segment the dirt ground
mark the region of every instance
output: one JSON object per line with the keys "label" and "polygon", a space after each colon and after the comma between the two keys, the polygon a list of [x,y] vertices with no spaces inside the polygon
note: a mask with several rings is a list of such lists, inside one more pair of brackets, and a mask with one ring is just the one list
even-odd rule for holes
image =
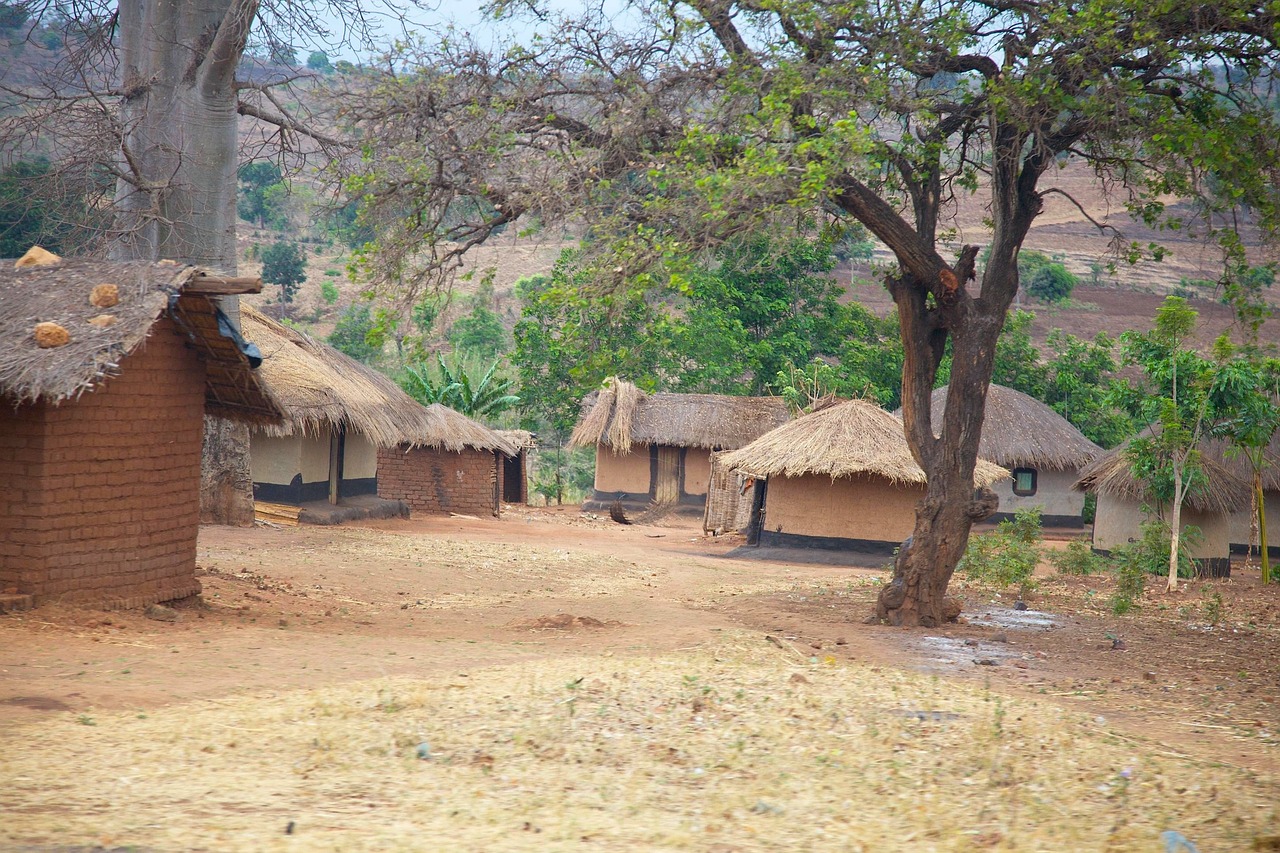
{"label": "dirt ground", "polygon": [[660,526],[621,526],[565,508],[511,510],[500,520],[432,517],[378,522],[367,527],[203,528],[198,549],[206,606],[184,608],[179,622],[156,622],[137,612],[106,612],[53,606],[0,618],[0,728],[59,715],[154,708],[186,702],[214,702],[237,692],[307,688],[381,677],[431,677],[460,670],[573,655],[645,655],[699,647],[723,630],[748,629],[800,651],[973,681],[1095,713],[1122,734],[1160,742],[1168,752],[1272,773],[1280,765],[1280,586],[1260,588],[1257,569],[1236,568],[1230,581],[1190,582],[1179,593],[1148,592],[1136,614],[1116,618],[1108,613],[1109,578],[1059,578],[1045,568],[1025,611],[1012,609],[1014,595],[954,582],[967,604],[962,623],[932,632],[863,624],[886,571],[807,563],[726,558],[741,541],[704,536],[695,521],[669,521]]}

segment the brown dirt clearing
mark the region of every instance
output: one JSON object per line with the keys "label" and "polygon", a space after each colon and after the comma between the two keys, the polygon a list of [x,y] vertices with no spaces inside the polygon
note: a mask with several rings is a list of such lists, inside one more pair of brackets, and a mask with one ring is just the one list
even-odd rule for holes
{"label": "brown dirt clearing", "polygon": [[[692,521],[622,527],[566,509],[514,510],[500,520],[428,518],[343,528],[205,528],[199,542],[206,606],[183,608],[181,621],[161,624],[136,613],[49,607],[0,619],[0,722],[10,754],[0,811],[22,816],[0,835],[11,844],[139,844],[157,849],[285,849],[284,823],[306,813],[309,839],[287,849],[407,848],[415,825],[446,834],[470,826],[469,849],[799,849],[1026,849],[1044,843],[1036,828],[1053,827],[1061,849],[1155,849],[1154,831],[1179,827],[1208,852],[1276,830],[1280,758],[1280,589],[1261,590],[1255,571],[1237,569],[1230,582],[1194,582],[1176,596],[1149,592],[1136,616],[1109,616],[1110,579],[1043,577],[1025,612],[1012,610],[1013,595],[960,584],[968,622],[928,633],[861,624],[884,574],[880,570],[725,559],[736,539],[704,537]],[[859,803],[864,828],[851,830],[837,787],[859,785],[891,805],[911,790],[937,797],[936,834],[888,843],[891,820]],[[1043,794],[1082,781],[1108,817],[1087,817]],[[1090,754],[1071,781],[1034,757],[1045,749]],[[426,727],[442,760],[406,759]],[[426,774],[435,799],[387,786]],[[735,730],[734,741],[707,741],[707,718]],[[1021,815],[1003,812],[1011,789],[1027,792]],[[98,749],[120,752],[119,766],[98,767]],[[1143,792],[1117,771],[1141,766]],[[905,774],[902,790],[868,770]],[[857,731],[820,723],[835,712]],[[1230,808],[1216,799],[1227,788],[1237,792]],[[358,741],[362,761],[338,747]],[[179,821],[154,826],[160,808]],[[963,744],[984,744],[982,755],[962,753]],[[112,773],[140,781],[122,790]]]}

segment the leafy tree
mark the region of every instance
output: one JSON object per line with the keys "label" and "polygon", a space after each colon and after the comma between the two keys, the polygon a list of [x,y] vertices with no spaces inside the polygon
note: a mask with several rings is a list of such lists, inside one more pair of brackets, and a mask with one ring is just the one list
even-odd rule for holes
{"label": "leafy tree", "polygon": [[40,191],[56,180],[48,159],[38,158],[33,160],[18,161],[0,170],[0,257],[11,258],[20,256],[33,245],[40,245],[56,253],[64,251],[64,244],[75,238],[75,224],[83,219],[85,212],[83,202],[76,198],[61,197]]}
{"label": "leafy tree", "polygon": [[[1258,79],[1280,59],[1275,37],[1278,11],[1259,0],[1211,7],[1130,0],[961,0],[935,5],[677,0],[652,7],[630,33],[599,29],[609,15],[556,15],[537,0],[494,6],[500,13],[533,7],[550,25],[499,55],[449,37],[438,46],[408,43],[385,64],[392,71],[348,113],[357,127],[378,135],[353,180],[387,214],[372,272],[375,287],[392,280],[376,271],[424,258],[411,283],[450,269],[461,252],[528,215],[544,223],[573,216],[590,223],[583,258],[596,288],[616,292],[665,284],[668,261],[751,232],[794,230],[808,216],[859,222],[892,252],[898,265],[884,276],[897,308],[904,345],[903,408],[908,441],[929,479],[914,531],[876,605],[879,617],[896,624],[936,624],[946,617],[945,592],[974,520],[988,510],[989,500],[973,500],[973,472],[997,340],[1020,281],[1015,260],[1064,162],[1075,158],[1117,180],[1146,224],[1228,221],[1245,206],[1264,232],[1276,229],[1277,118]],[[981,192],[992,233],[989,261],[977,276],[978,247],[946,248],[953,199]],[[929,399],[950,344],[950,399],[944,421],[935,432]],[[1242,244],[1226,230],[1217,232],[1227,253],[1243,254]],[[1126,256],[1136,259],[1154,250],[1130,244]],[[1214,74],[1222,63],[1239,70],[1237,76]]]}
{"label": "leafy tree", "polygon": [[449,331],[448,339],[458,351],[488,359],[492,359],[509,349],[507,333],[498,315],[491,309],[484,305],[476,304],[471,311],[454,322]]}
{"label": "leafy tree", "polygon": [[1118,366],[1115,356],[1115,341],[1104,332],[1098,333],[1092,341],[1086,341],[1056,329],[1048,335],[1048,345],[1054,354],[1046,363],[1045,391],[1041,399],[1094,442],[1105,448],[1116,447],[1134,432],[1133,421],[1125,411],[1113,404],[1110,391]]}
{"label": "leafy tree", "polygon": [[1205,487],[1206,479],[1200,459],[1202,439],[1221,431],[1242,411],[1256,410],[1269,403],[1273,387],[1259,386],[1259,375],[1244,361],[1232,361],[1233,349],[1225,335],[1217,341],[1212,361],[1187,347],[1199,315],[1180,297],[1168,296],[1158,311],[1154,328],[1150,333],[1126,332],[1121,339],[1125,362],[1142,368],[1142,380],[1118,386],[1118,395],[1142,422],[1153,424],[1153,431],[1132,440],[1127,451],[1135,476],[1144,483],[1159,516],[1170,528],[1167,591],[1176,591],[1179,562],[1182,506],[1188,495]]}
{"label": "leafy tree", "polygon": [[1031,341],[1030,329],[1035,317],[1034,313],[1023,311],[1012,311],[1006,316],[1004,329],[997,341],[993,370],[992,382],[1021,391],[1037,399],[1044,399],[1047,381],[1046,367],[1040,363],[1040,354]]}
{"label": "leafy tree", "polygon": [[340,296],[337,286],[330,280],[326,279],[321,284],[321,294],[323,299],[326,304],[331,305],[335,304]]}
{"label": "leafy tree", "polygon": [[0,3],[0,30],[15,30],[21,28],[27,21],[31,14],[22,3]]}
{"label": "leafy tree", "polygon": [[1027,291],[1032,296],[1047,302],[1062,302],[1068,299],[1077,281],[1076,276],[1067,270],[1062,263],[1052,262],[1037,269],[1031,276],[1027,284]]}
{"label": "leafy tree", "polygon": [[373,361],[381,354],[384,342],[384,337],[374,319],[369,302],[362,301],[353,303],[340,313],[334,329],[327,340],[330,345],[361,362],[369,363]]}
{"label": "leafy tree", "polygon": [[284,187],[281,171],[276,163],[268,161],[255,161],[242,165],[236,173],[240,184],[240,190],[237,201],[237,211],[240,217],[261,227],[276,226],[282,224],[281,195],[277,190],[274,194],[269,194],[278,187]]}
{"label": "leafy tree", "polygon": [[326,52],[322,51],[314,51],[309,54],[306,64],[308,69],[322,73],[327,73],[332,71],[333,67]]}
{"label": "leafy tree", "polygon": [[293,301],[301,283],[306,280],[306,256],[299,248],[298,244],[281,240],[274,243],[262,252],[263,271],[262,278],[265,283],[279,285],[281,289],[281,304],[287,304]]}

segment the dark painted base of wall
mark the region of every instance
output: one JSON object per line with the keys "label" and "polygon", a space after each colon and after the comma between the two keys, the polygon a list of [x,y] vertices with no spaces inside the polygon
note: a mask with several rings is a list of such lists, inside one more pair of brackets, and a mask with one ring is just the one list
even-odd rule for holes
{"label": "dark painted base of wall", "polygon": [[896,549],[901,546],[901,542],[889,542],[878,540],[872,540],[832,537],[815,536],[767,531],[761,531],[758,544],[767,547],[807,548],[838,551],[855,551],[861,553],[881,555],[891,557]]}
{"label": "dark painted base of wall", "polygon": [[[1041,515],[1041,523],[1043,527],[1052,528],[1083,529],[1085,525],[1081,516],[1057,515]],[[1014,513],[998,512],[978,524],[988,525],[995,525],[1003,521],[1014,521]]]}
{"label": "dark painted base of wall", "polygon": [[[1230,557],[1217,557],[1215,558],[1193,558],[1193,562],[1196,568],[1196,578],[1230,578],[1231,568]],[[1093,553],[1109,558],[1112,554],[1111,550],[1092,548]]]}
{"label": "dark painted base of wall", "polygon": [[[1243,556],[1250,555],[1256,558],[1260,556],[1261,547],[1256,545],[1251,547],[1245,544],[1232,543],[1230,546],[1230,554]],[[1268,545],[1267,552],[1269,557],[1274,560],[1280,559],[1280,545]]]}
{"label": "dark painted base of wall", "polygon": [[[328,499],[329,481],[303,483],[299,474],[289,485],[253,482],[253,495],[255,500],[286,504],[295,506]],[[347,479],[340,480],[339,493],[342,498],[377,494],[377,479],[373,478]]]}

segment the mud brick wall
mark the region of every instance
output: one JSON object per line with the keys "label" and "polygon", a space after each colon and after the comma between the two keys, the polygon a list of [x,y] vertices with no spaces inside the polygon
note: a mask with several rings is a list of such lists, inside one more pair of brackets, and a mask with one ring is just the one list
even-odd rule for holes
{"label": "mud brick wall", "polygon": [[498,515],[499,509],[495,488],[500,489],[499,470],[494,452],[469,449],[459,452],[428,448],[380,448],[378,454],[377,483],[379,497],[405,501],[413,512],[444,513],[453,512],[478,515]]}
{"label": "mud brick wall", "polygon": [[15,407],[11,401],[0,401],[0,586],[34,595],[37,603],[56,601],[135,607],[198,593],[201,585],[195,576],[205,369],[166,317],[156,324],[144,345],[120,363],[121,373],[77,399]]}

